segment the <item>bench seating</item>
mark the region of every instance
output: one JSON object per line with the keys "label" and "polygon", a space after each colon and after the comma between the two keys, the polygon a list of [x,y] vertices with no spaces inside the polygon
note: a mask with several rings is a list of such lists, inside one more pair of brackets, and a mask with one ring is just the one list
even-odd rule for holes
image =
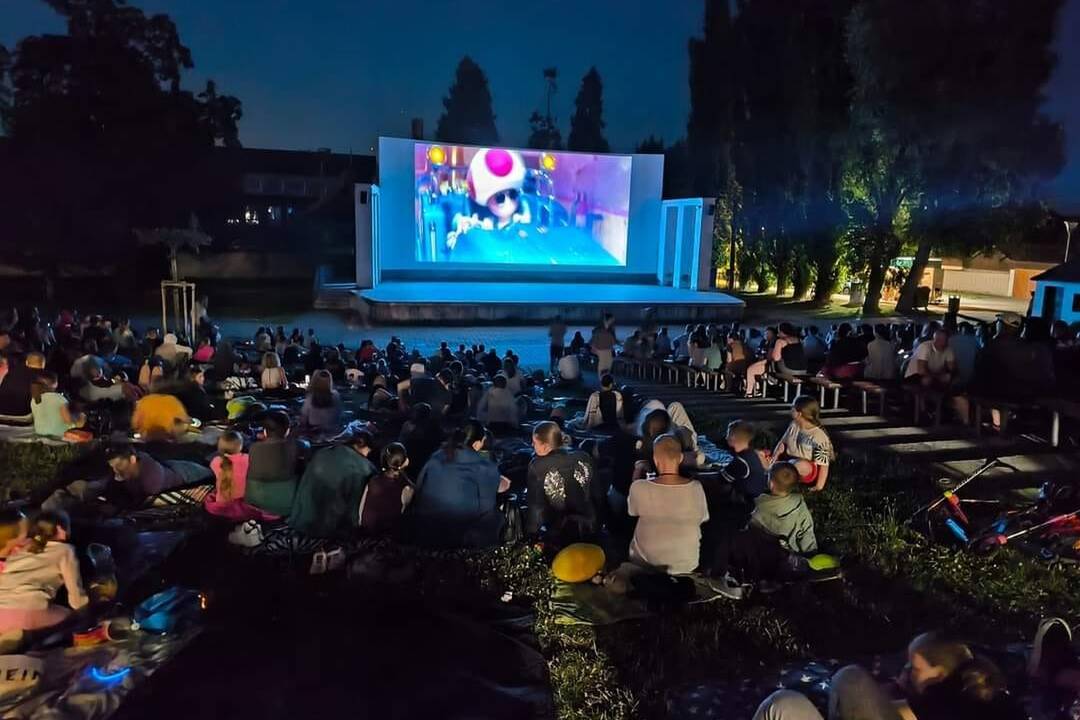
{"label": "bench seating", "polygon": [[877,397],[879,402],[879,406],[878,415],[885,416],[886,400],[888,393],[888,386],[884,384],[875,382],[870,380],[856,380],[851,383],[852,387],[859,391],[861,396],[861,411],[864,415],[868,414],[869,396],[873,395]]}
{"label": "bench seating", "polygon": [[936,389],[925,387],[919,384],[902,384],[903,391],[913,398],[914,406],[913,425],[919,425],[923,414],[928,402],[932,403],[935,409],[935,415],[934,426],[940,426],[943,406],[946,393]]}
{"label": "bench seating", "polygon": [[839,408],[839,394],[844,385],[838,382],[822,376],[814,376],[808,378],[808,382],[819,387],[820,393],[819,401],[822,409],[826,409],[826,391],[832,391],[833,395],[833,408]]}
{"label": "bench seating", "polygon": [[799,396],[802,386],[810,379],[804,375],[795,375],[784,373],[776,372],[771,374],[777,381],[783,384],[783,389],[784,393],[783,398],[785,403],[791,401],[794,397],[789,397],[791,389],[793,388],[795,397]]}

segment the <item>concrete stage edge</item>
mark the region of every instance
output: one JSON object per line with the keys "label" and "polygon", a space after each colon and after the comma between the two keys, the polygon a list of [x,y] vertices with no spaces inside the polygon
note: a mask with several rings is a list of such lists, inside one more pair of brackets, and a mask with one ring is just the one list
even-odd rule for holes
{"label": "concrete stage edge", "polygon": [[445,323],[545,322],[558,312],[569,322],[594,323],[602,312],[612,312],[621,323],[639,323],[643,309],[652,308],[658,320],[664,322],[697,322],[731,321],[741,318],[745,307],[742,301],[725,293],[636,284],[578,283],[424,282],[385,282],[372,289],[355,291],[373,321],[386,324]]}

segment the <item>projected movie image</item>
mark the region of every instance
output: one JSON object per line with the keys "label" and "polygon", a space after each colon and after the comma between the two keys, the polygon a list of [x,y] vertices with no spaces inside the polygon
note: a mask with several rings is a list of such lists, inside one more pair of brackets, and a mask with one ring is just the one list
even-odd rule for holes
{"label": "projected movie image", "polygon": [[525,265],[626,266],[632,157],[416,143],[415,151],[416,209],[417,217],[416,260],[422,262]]}

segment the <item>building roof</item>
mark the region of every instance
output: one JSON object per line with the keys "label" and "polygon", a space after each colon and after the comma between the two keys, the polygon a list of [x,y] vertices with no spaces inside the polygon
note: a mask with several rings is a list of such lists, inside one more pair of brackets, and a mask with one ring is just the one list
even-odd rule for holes
{"label": "building roof", "polygon": [[356,180],[362,182],[370,182],[374,180],[376,167],[374,156],[333,153],[328,151],[303,151],[248,148],[222,149],[216,151],[227,157],[232,166],[244,173],[286,175],[310,177],[331,177],[340,175],[351,170]]}
{"label": "building roof", "polygon": [[1080,283],[1080,254],[1070,260],[1033,277],[1032,280],[1037,281]]}

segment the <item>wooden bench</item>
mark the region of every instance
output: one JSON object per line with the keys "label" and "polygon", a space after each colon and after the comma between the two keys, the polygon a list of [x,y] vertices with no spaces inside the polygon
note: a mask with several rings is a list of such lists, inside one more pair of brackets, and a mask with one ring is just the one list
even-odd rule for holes
{"label": "wooden bench", "polygon": [[869,395],[873,395],[877,397],[879,402],[879,415],[884,417],[886,406],[886,399],[888,392],[888,387],[869,380],[860,380],[852,382],[852,387],[860,391],[861,397],[861,406],[862,414],[868,414]]}
{"label": "wooden bench", "polygon": [[901,386],[906,393],[912,396],[914,404],[913,425],[919,425],[928,400],[933,403],[935,414],[934,426],[940,426],[943,406],[946,393],[936,389],[925,387],[920,384],[909,383]]}
{"label": "wooden bench", "polygon": [[800,376],[777,372],[771,374],[778,382],[783,383],[783,387],[784,393],[783,398],[785,403],[791,401],[794,397],[789,397],[790,391],[794,387],[796,398],[799,394],[803,384],[808,381],[807,376]]}
{"label": "wooden bench", "polygon": [[984,415],[984,410],[998,410],[1001,414],[1000,431],[1003,435],[1007,432],[1010,413],[1025,410],[1036,410],[1040,408],[1039,402],[1031,401],[1013,401],[1005,399],[982,396],[972,396],[970,399],[974,407],[976,435],[981,434]]}
{"label": "wooden bench", "polygon": [[843,385],[840,383],[825,377],[818,376],[814,376],[807,379],[809,383],[819,387],[820,395],[819,401],[822,409],[826,409],[826,391],[832,391],[833,395],[833,408],[839,408],[839,395]]}

